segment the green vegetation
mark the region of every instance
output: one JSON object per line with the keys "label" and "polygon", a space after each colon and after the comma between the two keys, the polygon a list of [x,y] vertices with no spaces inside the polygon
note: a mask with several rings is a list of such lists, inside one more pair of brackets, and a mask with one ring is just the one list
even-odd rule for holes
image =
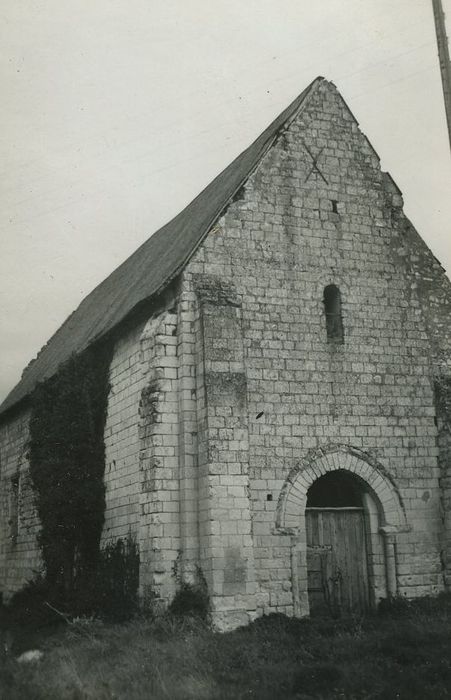
{"label": "green vegetation", "polygon": [[104,429],[109,388],[109,369],[111,348],[106,346],[95,351],[90,349],[78,356],[72,356],[53,377],[38,386],[33,393],[29,448],[30,471],[41,528],[38,538],[45,569],[44,578],[51,600],[71,610],[79,609],[79,597],[86,597],[86,591],[94,588],[94,580],[99,562],[99,544],[104,519],[105,501],[104,472],[105,462]]}
{"label": "green vegetation", "polygon": [[59,594],[49,584],[45,576],[38,575],[18,592],[13,595],[8,605],[0,608],[0,625],[24,630],[50,628],[56,623],[71,620],[75,616],[93,614],[104,621],[113,622],[123,622],[132,618],[138,612],[139,558],[138,546],[132,538],[117,540],[104,546],[98,555],[96,569],[92,572],[89,582],[84,580],[84,586],[76,589],[71,596]]}
{"label": "green vegetation", "polygon": [[29,647],[30,640],[16,638],[11,653],[6,651],[0,665],[0,696],[13,700],[126,700],[149,698],[160,700],[234,700],[253,698],[260,700],[300,700],[338,698],[349,700],[387,700],[391,699],[416,700],[449,698],[451,685],[451,596],[441,596],[436,599],[425,599],[412,603],[400,602],[386,607],[376,615],[363,620],[293,620],[277,614],[262,618],[248,626],[226,634],[212,632],[205,621],[194,617],[176,617],[170,614],[154,620],[138,618],[123,625],[109,625],[94,619],[79,618],[41,641],[39,646],[44,652],[44,659],[33,665],[19,664],[14,657]]}
{"label": "green vegetation", "polygon": [[197,567],[196,576],[196,583],[189,583],[182,580],[176,575],[178,589],[169,607],[168,613],[175,618],[179,618],[189,616],[197,618],[205,623],[210,623],[210,602],[207,584],[200,567]]}

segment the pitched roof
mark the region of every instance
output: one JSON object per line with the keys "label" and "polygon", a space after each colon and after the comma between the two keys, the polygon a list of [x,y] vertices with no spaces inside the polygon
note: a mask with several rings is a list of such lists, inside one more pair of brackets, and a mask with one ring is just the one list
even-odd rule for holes
{"label": "pitched roof", "polygon": [[0,407],[0,413],[5,412],[30,394],[38,383],[51,377],[72,354],[80,352],[105,335],[133,312],[137,305],[161,292],[180,271],[197,248],[225,207],[247,179],[274,141],[281,129],[291,121],[305,103],[307,97],[313,93],[324,79],[319,76],[282,112],[256,140],[227,167],[178,215],[154,234],[108,277],[89,294],[56,332],[24,372],[20,381],[7,397]]}

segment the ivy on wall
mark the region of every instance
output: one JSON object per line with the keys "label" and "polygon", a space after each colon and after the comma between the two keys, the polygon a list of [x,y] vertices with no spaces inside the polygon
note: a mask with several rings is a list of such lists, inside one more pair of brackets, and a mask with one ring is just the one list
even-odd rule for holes
{"label": "ivy on wall", "polygon": [[439,419],[450,428],[451,418],[451,377],[447,376],[436,377],[434,384],[435,398],[436,407]]}
{"label": "ivy on wall", "polygon": [[64,600],[69,600],[80,590],[91,587],[99,560],[99,548],[105,509],[104,469],[105,461],[104,430],[109,389],[109,368],[112,350],[106,346],[102,349],[88,350],[78,356],[72,356],[53,377],[38,386],[32,397],[29,454],[31,476],[41,528],[38,539],[44,561],[46,582],[53,593]]}

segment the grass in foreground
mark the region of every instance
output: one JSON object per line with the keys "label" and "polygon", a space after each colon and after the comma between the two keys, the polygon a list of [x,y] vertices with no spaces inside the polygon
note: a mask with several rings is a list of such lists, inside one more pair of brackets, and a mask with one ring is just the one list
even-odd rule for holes
{"label": "grass in foreground", "polygon": [[[204,623],[191,619],[178,619],[168,616],[155,621],[139,620],[120,625],[107,625],[95,620],[79,620],[40,641],[45,657],[36,665],[20,665],[12,654],[5,654],[0,662],[0,697],[6,700],[141,700],[148,697],[157,700],[232,700],[250,698],[261,700],[297,700],[340,698],[351,700],[398,698],[408,700],[451,698],[451,597],[444,596],[394,607],[385,613],[363,620],[325,621],[295,620],[276,615],[262,618],[247,627],[223,635],[211,632]],[[23,639],[16,642],[16,656],[28,645]]]}

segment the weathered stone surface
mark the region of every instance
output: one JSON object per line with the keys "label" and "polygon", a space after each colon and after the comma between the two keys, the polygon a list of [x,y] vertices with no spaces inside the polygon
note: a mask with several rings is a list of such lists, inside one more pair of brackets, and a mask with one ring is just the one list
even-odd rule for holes
{"label": "weathered stone surface", "polygon": [[[278,497],[287,476],[300,460],[330,444],[343,444],[364,452],[388,474],[404,505],[409,527],[396,536],[397,592],[410,596],[442,589],[440,492],[435,412],[431,381],[439,351],[449,359],[450,341],[442,336],[443,319],[449,319],[450,286],[439,266],[422,241],[407,233],[399,191],[380,169],[378,158],[335,89],[324,85],[270,151],[244,187],[241,197],[232,203],[190,263],[185,275],[218,275],[234,285],[241,307],[249,423],[249,468],[252,509],[252,536],[260,611],[292,610],[293,601],[285,598],[292,575],[292,550],[274,530]],[[332,283],[341,289],[344,344],[327,343],[322,290]],[[384,553],[378,570],[375,542],[375,572],[378,595],[386,595]],[[317,158],[318,170],[314,169],[310,153]]]}
{"label": "weathered stone surface", "polygon": [[[433,390],[434,377],[447,384],[451,365],[450,285],[439,264],[404,217],[400,194],[390,177],[381,171],[378,157],[335,88],[324,81],[263,158],[181,273],[177,302],[118,339],[111,367],[111,390],[105,434],[107,504],[104,541],[132,535],[140,542],[142,597],[156,593],[163,603],[172,597],[180,580],[208,582],[215,622],[223,629],[243,624],[261,613],[303,614],[308,609],[305,520],[305,495],[313,481],[331,470],[345,469],[364,485],[371,564],[370,577],[374,600],[393,593],[410,596],[439,592],[451,577],[451,478],[449,474],[449,414]],[[32,539],[37,527],[28,504],[27,517],[22,508],[15,553],[8,542],[10,526],[2,515],[0,558],[5,593],[22,585],[37,554]],[[1,428],[1,495],[6,504],[17,467],[25,472],[26,415]],[[328,342],[323,291],[330,284],[340,289],[343,342]]]}

